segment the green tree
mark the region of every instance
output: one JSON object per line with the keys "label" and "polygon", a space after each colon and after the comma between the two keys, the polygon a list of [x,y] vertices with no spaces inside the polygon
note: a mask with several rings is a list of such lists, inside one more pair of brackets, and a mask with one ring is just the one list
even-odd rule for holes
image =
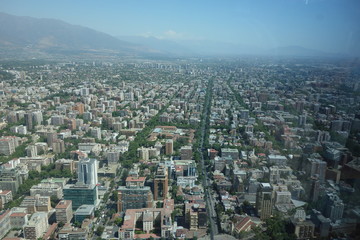
{"label": "green tree", "polygon": [[53,195],[50,197],[51,205],[52,206],[50,207],[55,208],[58,203],[60,202],[60,200],[57,196]]}
{"label": "green tree", "polygon": [[123,223],[123,219],[119,217],[115,219],[114,223],[118,226],[120,227]]}
{"label": "green tree", "polygon": [[102,226],[100,226],[96,229],[95,233],[97,236],[101,236],[105,228]]}

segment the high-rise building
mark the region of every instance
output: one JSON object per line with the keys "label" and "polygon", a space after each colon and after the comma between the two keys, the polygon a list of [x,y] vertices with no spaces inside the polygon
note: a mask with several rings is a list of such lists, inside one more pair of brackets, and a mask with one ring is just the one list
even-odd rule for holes
{"label": "high-rise building", "polygon": [[329,141],[331,137],[329,132],[327,131],[323,131],[317,130],[316,133],[316,140],[319,142],[324,142]]}
{"label": "high-rise building", "polygon": [[25,114],[24,113],[25,122],[27,129],[30,130],[34,129],[34,127],[41,124],[43,120],[43,116],[41,111],[36,111],[34,112],[29,112]]}
{"label": "high-rise building", "polygon": [[67,127],[71,130],[76,130],[76,119],[72,118],[66,120],[67,124]]}
{"label": "high-rise building", "polygon": [[64,199],[67,200],[72,200],[72,209],[75,210],[82,205],[86,204],[87,205],[94,205],[96,206],[98,201],[97,198],[98,194],[96,185],[90,184],[91,185],[87,184],[75,183],[77,184],[68,184],[64,186],[63,191]]}
{"label": "high-rise building", "polygon": [[30,157],[36,157],[37,155],[37,147],[34,145],[28,145],[27,149],[26,147],[27,156]]}
{"label": "high-rise building", "polygon": [[37,212],[33,214],[31,218],[28,222],[24,227],[24,235],[25,239],[37,239],[42,237],[47,230],[48,226],[48,220],[47,213],[41,212]]}
{"label": "high-rise building", "polygon": [[101,139],[101,128],[95,127],[91,129],[91,133],[90,133],[92,137],[96,138],[97,139]]}
{"label": "high-rise building", "polygon": [[16,123],[19,119],[18,120],[16,112],[10,112],[6,117],[7,122],[10,123]]}
{"label": "high-rise building", "polygon": [[85,121],[89,121],[92,120],[93,117],[91,112],[84,112],[83,117],[83,118]]}
{"label": "high-rise building", "polygon": [[46,137],[47,143],[49,147],[53,147],[53,145],[52,145],[54,141],[58,139],[58,136],[56,132],[47,132]]}
{"label": "high-rise building", "polygon": [[36,125],[41,125],[43,121],[43,115],[41,111],[36,111],[32,113],[33,117],[33,123],[36,127]]}
{"label": "high-rise building", "polygon": [[106,157],[109,165],[110,164],[117,164],[119,160],[120,154],[118,151],[110,151],[112,152],[107,152]]}
{"label": "high-rise building", "polygon": [[20,211],[21,212],[13,212],[10,216],[11,229],[12,228],[21,228],[28,223],[28,214]]}
{"label": "high-rise building", "polygon": [[185,206],[185,220],[188,225],[189,229],[192,231],[196,231],[200,228],[206,228],[207,226],[207,214],[205,204],[191,203],[186,203]]}
{"label": "high-rise building", "polygon": [[98,162],[96,159],[84,158],[86,159],[82,159],[78,162],[78,166],[77,170],[78,174],[78,182],[80,182],[86,184],[92,184],[96,185],[98,182],[97,172],[98,166]]}
{"label": "high-rise building", "polygon": [[34,126],[33,123],[33,118],[31,113],[27,113],[24,115],[25,121],[25,123],[28,130],[32,130]]}
{"label": "high-rise building", "polygon": [[342,130],[343,120],[339,119],[341,120],[335,120],[331,121],[331,130],[334,131],[340,131]]}
{"label": "high-rise building", "polygon": [[56,153],[64,153],[65,151],[65,144],[63,140],[57,139],[59,140],[55,140],[52,145],[53,149],[53,152]]}
{"label": "high-rise building", "polygon": [[167,169],[163,166],[159,166],[156,173],[154,181],[154,200],[161,200],[166,199],[166,198],[168,191],[168,176]]}
{"label": "high-rise building", "polygon": [[75,161],[71,159],[58,159],[55,163],[55,169],[58,170],[68,170],[72,173],[76,172],[75,171]]}
{"label": "high-rise building", "polygon": [[314,224],[320,238],[324,239],[328,237],[331,226],[331,221],[330,219],[323,216],[320,212],[315,209],[312,209],[311,212],[311,220]]}
{"label": "high-rise building", "polygon": [[20,169],[14,168],[10,169],[0,169],[0,189],[5,190],[10,190],[14,193],[16,193],[19,187],[23,182],[23,179],[19,170]]}
{"label": "high-rise building", "polygon": [[181,147],[180,151],[182,161],[183,160],[191,160],[193,157],[192,147],[190,146],[183,146],[184,147]]}
{"label": "high-rise building", "polygon": [[309,201],[314,202],[316,202],[318,200],[320,191],[320,181],[316,178],[318,177],[311,177],[310,186],[310,188]]}
{"label": "high-rise building", "polygon": [[52,116],[51,119],[51,125],[59,126],[64,124],[64,117],[59,115],[55,115],[57,116]]}
{"label": "high-rise building", "polygon": [[137,154],[140,159],[144,161],[148,161],[149,159],[149,149],[144,147],[139,148],[137,150]]}
{"label": "high-rise building", "polygon": [[300,127],[304,127],[306,124],[307,117],[306,114],[303,114],[299,116],[298,120],[298,124]]}
{"label": "high-rise building", "polygon": [[1,211],[0,214],[0,239],[1,239],[6,236],[6,234],[10,231],[12,227],[11,226],[10,220],[11,210],[7,210],[5,211]]}
{"label": "high-rise building", "polygon": [[126,180],[126,186],[120,186],[118,189],[118,212],[124,211],[124,212],[128,209],[153,208],[153,198],[152,193],[150,187],[144,185],[145,181],[145,177],[128,176]]}
{"label": "high-rise building", "polygon": [[73,110],[80,112],[79,113],[79,114],[83,114],[84,113],[85,105],[82,103],[76,103],[74,107],[73,106]]}
{"label": "high-rise building", "polygon": [[85,96],[89,95],[89,88],[81,88],[80,90],[80,94],[81,96]]}
{"label": "high-rise building", "polygon": [[13,194],[11,190],[1,190],[0,188],[0,209],[2,209],[6,203],[11,202],[13,199]]}
{"label": "high-rise building", "polygon": [[325,197],[325,207],[324,216],[329,218],[333,221],[335,222],[337,220],[341,219],[343,215],[344,208],[344,204],[342,200],[340,199],[338,195],[332,193],[328,193]]}
{"label": "high-rise building", "polygon": [[11,155],[14,151],[15,153],[15,148],[19,145],[18,142],[18,140],[19,138],[15,136],[5,136],[0,138],[0,154],[7,155]]}
{"label": "high-rise building", "polygon": [[270,218],[272,214],[273,202],[273,194],[271,185],[268,183],[260,183],[260,184],[257,191],[256,200],[256,209],[261,220],[264,220]]}
{"label": "high-rise building", "polygon": [[319,159],[309,158],[308,157],[305,170],[309,177],[316,176],[320,182],[324,182],[325,180],[325,176],[326,172],[327,164],[326,162]]}
{"label": "high-rise building", "polygon": [[302,209],[298,209],[295,214],[294,217],[291,218],[291,222],[293,227],[293,232],[297,237],[297,239],[312,239],[314,234],[315,224],[310,221],[306,220],[306,214],[304,210]]}
{"label": "high-rise building", "polygon": [[298,112],[302,112],[304,110],[305,102],[306,101],[301,100],[299,102],[298,100],[295,104],[295,108]]}
{"label": "high-rise building", "polygon": [[240,118],[243,119],[247,120],[249,117],[249,110],[240,110]]}
{"label": "high-rise building", "polygon": [[166,142],[165,147],[165,154],[168,155],[172,155],[173,153],[173,141],[172,139],[168,139]]}
{"label": "high-rise building", "polygon": [[57,205],[55,208],[56,212],[56,220],[57,222],[70,223],[71,220],[73,215],[72,206],[72,201],[70,200],[61,200]]}
{"label": "high-rise building", "polygon": [[61,98],[59,97],[54,97],[53,100],[54,100],[54,104],[60,104],[61,102]]}

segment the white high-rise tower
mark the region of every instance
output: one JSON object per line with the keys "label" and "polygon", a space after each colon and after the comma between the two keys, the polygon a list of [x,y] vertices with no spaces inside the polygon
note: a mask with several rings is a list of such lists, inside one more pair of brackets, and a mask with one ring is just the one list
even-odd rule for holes
{"label": "white high-rise tower", "polygon": [[84,158],[86,159],[81,159],[78,164],[78,170],[77,168],[78,176],[78,182],[81,182],[85,184],[92,184],[96,185],[98,182],[97,174],[98,162],[96,159]]}

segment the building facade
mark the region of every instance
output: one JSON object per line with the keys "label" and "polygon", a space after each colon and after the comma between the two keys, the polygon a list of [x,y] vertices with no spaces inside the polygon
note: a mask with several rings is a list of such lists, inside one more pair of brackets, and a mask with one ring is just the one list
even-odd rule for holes
{"label": "building facade", "polygon": [[261,220],[265,220],[271,217],[272,213],[273,203],[273,197],[272,188],[270,184],[268,183],[260,183],[260,184],[257,191],[256,200],[256,209]]}
{"label": "building facade", "polygon": [[64,197],[62,197],[66,200],[72,200],[72,209],[75,210],[82,205],[86,204],[89,205],[94,205],[96,206],[98,201],[97,198],[97,189],[96,185],[92,185],[91,183],[90,185],[78,183],[76,184],[66,184],[63,190]]}
{"label": "building facade", "polygon": [[84,184],[91,184],[96,185],[98,182],[97,172],[98,166],[98,161],[95,159],[85,158],[87,159],[82,159],[79,161],[77,170],[78,174],[78,182],[80,182]]}
{"label": "building facade", "polygon": [[56,212],[56,220],[57,222],[70,223],[71,220],[73,215],[72,206],[72,201],[70,200],[61,200],[57,205],[55,208]]}
{"label": "building facade", "polygon": [[25,239],[37,239],[42,237],[47,230],[48,226],[48,220],[47,213],[39,212],[37,212],[33,214],[31,218],[28,222],[23,228],[24,232],[24,235]]}
{"label": "building facade", "polygon": [[153,198],[152,193],[150,187],[144,185],[145,181],[145,177],[128,177],[126,180],[126,186],[120,186],[118,189],[118,212],[126,211],[128,209],[132,209],[149,208],[153,207]]}
{"label": "building facade", "polygon": [[166,199],[166,198],[168,191],[168,176],[167,169],[163,166],[159,166],[156,173],[154,181],[154,200],[161,200]]}

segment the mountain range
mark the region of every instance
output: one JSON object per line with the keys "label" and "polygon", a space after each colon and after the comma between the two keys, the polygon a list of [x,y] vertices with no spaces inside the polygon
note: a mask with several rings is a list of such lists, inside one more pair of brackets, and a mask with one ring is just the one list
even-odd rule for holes
{"label": "mountain range", "polygon": [[175,57],[184,56],[238,55],[242,54],[251,55],[304,56],[329,56],[329,54],[296,46],[278,48],[269,50],[237,44],[204,40],[184,40],[180,41],[161,39],[153,37],[127,36],[119,36],[115,37],[89,28],[70,24],[59,20],[51,19],[43,19],[10,15],[5,13],[0,13],[0,53],[2,58],[27,57],[81,56],[85,57],[98,56],[171,56]]}

